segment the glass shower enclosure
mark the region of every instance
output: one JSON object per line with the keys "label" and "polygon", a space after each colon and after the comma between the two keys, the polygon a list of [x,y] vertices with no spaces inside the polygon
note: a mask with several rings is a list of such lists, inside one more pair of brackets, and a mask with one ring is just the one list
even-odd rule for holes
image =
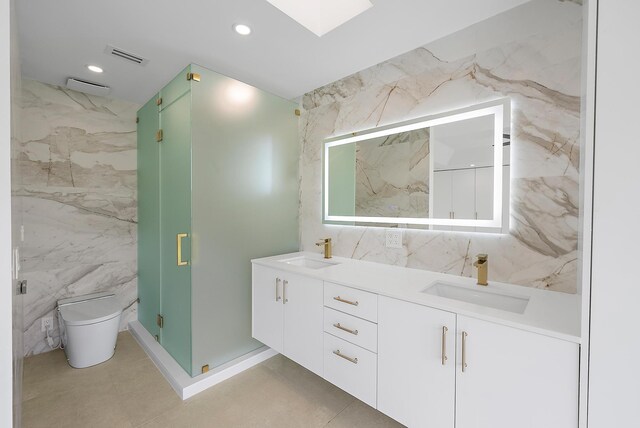
{"label": "glass shower enclosure", "polygon": [[229,362],[263,346],[251,337],[251,258],[298,250],[298,123],[294,103],[196,65],[189,65],[138,111],[138,209],[139,321],[190,375],[194,376]]}

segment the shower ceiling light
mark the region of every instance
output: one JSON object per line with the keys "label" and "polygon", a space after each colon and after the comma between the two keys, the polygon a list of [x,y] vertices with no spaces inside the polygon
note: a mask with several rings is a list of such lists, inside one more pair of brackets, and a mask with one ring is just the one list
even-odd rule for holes
{"label": "shower ceiling light", "polygon": [[87,68],[91,71],[97,73],[102,73],[103,71],[104,70],[100,67],[95,65],[88,65]]}
{"label": "shower ceiling light", "polygon": [[290,17],[315,34],[320,37],[370,8],[373,4],[368,0],[308,0],[304,1],[294,0],[266,0],[271,4]]}
{"label": "shower ceiling light", "polygon": [[242,35],[248,35],[251,33],[251,29],[248,25],[242,24],[235,24],[233,27],[234,31],[239,34]]}

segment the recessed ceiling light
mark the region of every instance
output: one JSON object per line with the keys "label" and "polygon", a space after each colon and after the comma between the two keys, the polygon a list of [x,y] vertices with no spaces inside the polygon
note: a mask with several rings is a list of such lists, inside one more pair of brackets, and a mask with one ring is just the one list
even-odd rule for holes
{"label": "recessed ceiling light", "polygon": [[318,36],[321,36],[350,20],[370,8],[373,4],[368,0],[308,0],[304,1],[296,0],[266,0],[287,15]]}
{"label": "recessed ceiling light", "polygon": [[87,68],[91,71],[97,73],[102,73],[103,71],[104,70],[100,67],[95,65],[88,65]]}
{"label": "recessed ceiling light", "polygon": [[235,24],[233,27],[234,31],[239,34],[242,35],[248,35],[251,33],[251,29],[248,25],[242,24]]}

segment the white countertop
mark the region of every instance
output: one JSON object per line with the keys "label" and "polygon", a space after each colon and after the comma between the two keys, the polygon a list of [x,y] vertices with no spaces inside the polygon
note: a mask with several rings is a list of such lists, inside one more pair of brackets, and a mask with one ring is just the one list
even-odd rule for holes
{"label": "white countertop", "polygon": [[581,296],[490,281],[485,290],[504,291],[511,295],[529,297],[529,302],[524,313],[519,314],[423,293],[422,291],[437,280],[470,288],[478,287],[475,279],[423,270],[337,257],[328,260],[339,264],[319,269],[312,269],[285,263],[280,260],[301,256],[323,260],[322,255],[310,252],[299,252],[251,260],[253,263],[367,291],[381,295],[419,304],[529,331],[580,344],[580,318]]}

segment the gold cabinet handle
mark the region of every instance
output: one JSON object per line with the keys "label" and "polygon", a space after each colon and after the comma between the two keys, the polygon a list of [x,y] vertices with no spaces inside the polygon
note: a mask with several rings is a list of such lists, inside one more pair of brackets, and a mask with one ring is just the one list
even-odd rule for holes
{"label": "gold cabinet handle", "polygon": [[343,326],[342,327],[340,323],[336,323],[332,325],[336,328],[344,331],[354,335],[358,335],[358,330],[355,330],[349,329]]}
{"label": "gold cabinet handle", "polygon": [[441,358],[443,367],[445,364],[446,366],[446,361],[448,360],[446,346],[446,337],[448,330],[447,326],[443,326],[442,329],[442,353]]}
{"label": "gold cabinet handle", "polygon": [[281,300],[281,297],[279,293],[279,287],[281,280],[280,278],[276,278],[275,287],[275,297],[276,295],[275,301],[277,302]]}
{"label": "gold cabinet handle", "polygon": [[466,340],[468,335],[467,332],[463,331],[462,334],[462,372],[466,372],[467,364],[466,359],[467,361],[466,352]]}
{"label": "gold cabinet handle", "polygon": [[189,236],[188,235],[187,233],[180,233],[178,234],[177,235],[177,266],[185,266],[189,264],[189,262],[187,261],[182,260],[182,239]]}
{"label": "gold cabinet handle", "polygon": [[283,280],[283,297],[282,295],[283,300],[283,304],[285,304],[288,302],[288,298],[286,296],[286,288],[288,284],[288,282],[287,280]]}
{"label": "gold cabinet handle", "polygon": [[334,353],[334,354],[352,363],[357,364],[358,364],[358,358],[353,358],[345,355],[340,352],[340,350],[336,350],[332,352]]}
{"label": "gold cabinet handle", "polygon": [[357,301],[351,301],[343,299],[339,296],[332,298],[337,301],[355,306],[358,306],[359,302]]}

